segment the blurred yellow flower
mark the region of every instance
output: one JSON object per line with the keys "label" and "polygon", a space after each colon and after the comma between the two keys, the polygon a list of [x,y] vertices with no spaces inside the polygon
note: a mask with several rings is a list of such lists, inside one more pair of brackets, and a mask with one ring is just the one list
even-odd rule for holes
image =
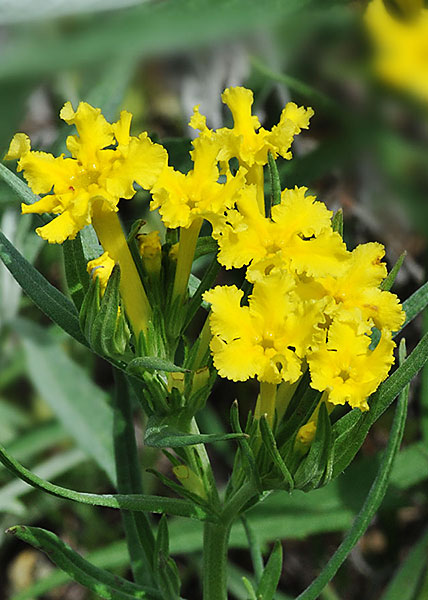
{"label": "blurred yellow flower", "polygon": [[361,324],[353,321],[345,322],[336,320],[331,325],[323,340],[315,350],[309,353],[307,358],[311,375],[311,386],[315,389],[328,392],[328,401],[334,404],[344,404],[348,402],[352,408],[357,407],[362,410],[368,410],[367,398],[374,392],[382,381],[386,378],[391,366],[394,362],[393,351],[395,345],[392,339],[391,332],[384,330],[378,344],[374,350],[370,350],[370,327],[367,327],[366,332],[361,333]]}
{"label": "blurred yellow flower", "polygon": [[383,0],[372,0],[368,5],[365,17],[366,23],[372,37],[376,52],[375,59],[375,67],[380,76],[388,82],[407,91],[423,100],[428,102],[428,10],[424,8],[422,2],[402,2],[403,16],[394,15],[387,9]]}
{"label": "blurred yellow flower", "polygon": [[44,152],[32,151],[29,138],[23,134],[15,134],[5,159],[19,159],[17,171],[22,171],[34,194],[47,194],[33,205],[22,204],[22,213],[39,213],[49,212],[59,215],[46,225],[35,230],[42,238],[52,243],[61,243],[68,239],[73,239],[82,228],[104,213],[116,212],[119,198],[131,198],[135,195],[134,182],[148,189],[154,184],[166,161],[166,152],[164,148],[151,142],[146,133],[142,133],[138,138],[130,136],[129,132],[132,115],[123,110],[117,123],[109,124],[99,110],[84,102],[74,111],[70,102],[66,102],[60,113],[61,118],[69,124],[75,124],[78,134],[67,137],[67,147],[73,158],[57,157]]}
{"label": "blurred yellow flower", "polygon": [[322,302],[303,301],[296,295],[294,278],[283,273],[281,277],[271,277],[255,285],[246,307],[240,305],[244,293],[234,286],[218,286],[204,294],[204,299],[211,304],[210,326],[213,335],[211,346],[215,365],[221,376],[236,381],[243,381],[256,376],[260,382],[278,383],[282,381],[295,382],[302,373],[301,363],[316,332],[324,321]]}

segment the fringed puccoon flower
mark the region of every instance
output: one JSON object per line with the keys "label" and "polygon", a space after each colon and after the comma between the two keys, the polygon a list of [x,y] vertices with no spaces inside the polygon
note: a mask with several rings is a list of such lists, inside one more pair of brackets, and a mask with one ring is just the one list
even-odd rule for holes
{"label": "fringed puccoon flower", "polygon": [[[392,332],[399,330],[404,320],[404,314],[396,296],[380,287],[387,274],[383,246],[375,243],[362,244],[350,253],[339,233],[333,230],[332,213],[303,187],[283,190],[279,204],[272,206],[268,218],[262,210],[259,195],[260,186],[247,180],[246,185],[240,190],[234,206],[225,210],[222,224],[212,233],[219,246],[218,261],[228,269],[247,267],[246,278],[254,287],[247,304],[241,306],[244,293],[233,286],[217,287],[204,294],[204,299],[211,304],[210,326],[213,337],[210,345],[216,367],[220,375],[235,381],[257,378],[260,383],[260,396],[256,408],[256,417],[266,412],[271,423],[275,409],[275,393],[278,384],[293,386],[308,366],[313,388],[323,392],[323,401],[327,402],[330,410],[337,404],[347,403],[362,410],[368,410],[367,399],[386,377],[394,360]],[[267,157],[271,137],[259,124],[251,114],[252,96],[240,90],[224,96],[234,115],[235,131],[224,129],[210,131],[197,109],[192,124],[201,130],[201,139],[225,139],[220,159],[227,160],[234,156],[248,171],[256,164],[262,167]],[[301,119],[300,128],[308,125],[310,112],[295,107],[295,120]],[[282,153],[277,148],[274,154],[289,158],[290,135]],[[380,340],[374,349],[372,338],[373,327],[380,331]]]}
{"label": "fringed puccoon flower", "polygon": [[[375,50],[374,62],[376,71],[382,79],[391,84],[408,92],[424,101],[428,101],[428,9],[424,7],[423,2],[418,0],[411,2],[401,2],[400,7],[393,12],[393,8],[387,6],[386,0],[371,0],[366,10],[365,19]],[[402,15],[398,14],[401,9]]]}
{"label": "fringed puccoon flower", "polygon": [[[287,402],[304,371],[309,370],[312,388],[320,391],[329,408],[345,403],[367,411],[367,399],[386,377],[394,359],[392,333],[400,328],[405,317],[397,297],[380,287],[387,274],[383,246],[375,243],[363,244],[350,252],[332,224],[332,213],[304,187],[282,190],[280,201],[265,215],[263,167],[268,163],[268,155],[290,159],[293,137],[309,126],[313,110],[290,103],[283,109],[278,124],[268,132],[252,113],[253,93],[241,87],[226,89],[221,98],[233,114],[233,128],[209,129],[197,106],[189,124],[200,131],[191,152],[194,167],[186,175],[169,166],[165,149],[151,142],[145,133],[135,138],[129,134],[131,115],[124,110],[118,122],[109,125],[99,110],[81,102],[76,112],[68,102],[61,111],[62,119],[77,126],[78,135],[69,136],[66,144],[73,158],[31,151],[29,139],[23,133],[14,136],[7,157],[20,159],[18,165],[35,193],[45,194],[35,205],[23,207],[23,212],[52,212],[60,216],[36,231],[47,240],[59,243],[75,236],[82,227],[92,222],[106,253],[89,266],[104,290],[114,262],[121,267],[121,296],[135,334],[146,331],[151,308],[116,214],[119,199],[135,195],[134,183],[152,191],[151,209],[157,209],[166,227],[180,230],[179,244],[172,249],[177,262],[171,300],[179,306],[184,303],[196,245],[202,223],[208,221],[219,247],[218,262],[228,269],[246,267],[246,278],[252,290],[244,304],[244,292],[233,286],[218,286],[202,295],[211,306],[211,314],[200,336],[195,364],[201,366],[209,344],[219,375],[238,382],[256,377],[261,386],[255,413],[258,418],[266,411],[272,425],[276,408],[282,416]],[[161,246],[158,231],[136,237],[147,275],[161,273]],[[300,437],[308,439],[314,432],[317,410]],[[380,335],[376,345],[372,333],[376,327]],[[277,385],[281,390],[276,403]],[[238,166],[232,173],[234,160]]]}
{"label": "fringed puccoon flower", "polygon": [[18,159],[18,171],[22,171],[33,193],[45,195],[33,205],[22,204],[22,213],[41,213],[49,212],[58,215],[46,225],[35,230],[39,235],[51,243],[61,243],[68,239],[73,239],[84,226],[92,224],[104,249],[121,268],[121,291],[127,313],[136,334],[146,330],[150,312],[150,307],[117,216],[119,198],[131,199],[135,194],[134,181],[147,190],[152,187],[166,163],[166,151],[161,145],[154,144],[144,132],[138,137],[130,136],[131,113],[122,110],[119,121],[112,124],[107,122],[100,110],[84,102],[74,111],[70,102],[66,102],[59,115],[70,125],[76,125],[77,135],[69,135],[66,142],[71,158],[31,150],[30,139],[24,134],[15,134],[5,159]]}
{"label": "fringed puccoon flower", "polygon": [[223,128],[213,131],[207,127],[206,119],[199,111],[199,106],[195,107],[193,116],[190,122],[190,126],[200,131],[202,138],[209,138],[216,141],[220,147],[218,158],[225,168],[230,158],[237,158],[240,165],[246,168],[246,182],[256,184],[258,205],[261,213],[264,213],[263,182],[263,166],[268,163],[268,155],[270,151],[274,158],[281,156],[286,159],[292,159],[290,147],[295,136],[303,129],[307,129],[313,112],[312,108],[299,107],[291,102],[283,109],[278,123],[269,131],[262,127],[257,116],[252,114],[253,94],[251,90],[241,87],[233,87],[225,90],[222,95],[222,99],[232,113],[234,124],[232,128]]}
{"label": "fringed puccoon flower", "polygon": [[316,201],[314,196],[307,196],[305,187],[283,190],[281,197],[281,203],[271,208],[271,218],[266,218],[258,211],[255,186],[248,186],[242,192],[235,209],[227,212],[224,225],[214,237],[218,240],[220,250],[217,260],[227,268],[240,268],[248,264],[247,279],[252,282],[260,281],[268,275],[283,271],[312,276],[325,276],[333,272],[338,272],[345,263],[347,252],[340,235],[332,230],[331,223],[332,214],[323,203]]}
{"label": "fringed puccoon flower", "polygon": [[198,138],[193,143],[193,149],[191,155],[193,162],[193,169],[186,174],[181,173],[170,166],[166,166],[161,173],[152,191],[153,199],[151,205],[152,210],[158,208],[162,219],[166,226],[170,228],[180,228],[180,240],[178,249],[177,266],[173,294],[173,298],[184,297],[189,277],[197,239],[204,219],[208,220],[215,231],[220,224],[225,210],[234,206],[238,191],[243,188],[245,169],[240,169],[233,177],[230,171],[226,174],[224,183],[219,181],[220,175],[218,163],[219,144],[213,140],[206,138]]}

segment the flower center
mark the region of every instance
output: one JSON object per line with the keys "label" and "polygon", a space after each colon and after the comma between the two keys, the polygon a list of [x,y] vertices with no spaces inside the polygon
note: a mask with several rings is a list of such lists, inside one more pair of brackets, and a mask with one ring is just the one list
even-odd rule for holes
{"label": "flower center", "polygon": [[337,376],[341,378],[343,382],[345,382],[350,378],[350,374],[348,369],[342,369],[339,374],[339,375]]}

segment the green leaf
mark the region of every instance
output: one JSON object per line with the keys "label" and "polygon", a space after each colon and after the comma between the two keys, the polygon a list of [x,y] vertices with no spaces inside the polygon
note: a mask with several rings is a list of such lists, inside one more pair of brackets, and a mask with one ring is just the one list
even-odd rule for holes
{"label": "green leaf", "polygon": [[154,572],[159,588],[162,592],[162,597],[166,600],[179,600],[180,585],[181,584],[178,570],[174,560],[170,557],[169,550],[169,544],[168,523],[166,518],[163,514],[159,523],[158,528],[154,553],[155,553],[154,562]]}
{"label": "green leaf", "polygon": [[378,473],[361,510],[355,519],[351,528],[342,543],[319,575],[304,592],[300,594],[296,600],[316,600],[323,589],[334,576],[360,538],[365,532],[382,501],[386,492],[394,460],[400,446],[406,420],[409,388],[408,384],[401,393],[398,401],[390,436]]}
{"label": "green leaf", "polygon": [[[242,464],[250,480],[252,480],[255,488],[260,493],[262,492],[263,488],[254,453],[248,441],[245,437],[243,437],[238,439],[242,456]],[[232,404],[230,412],[230,420],[232,429],[234,432],[242,434],[242,430],[239,418],[239,406],[236,399]]]}
{"label": "green leaf", "polygon": [[129,362],[126,370],[129,374],[137,376],[146,371],[180,372],[185,373],[190,371],[188,370],[176,365],[170,361],[166,359],[148,356],[144,356],[142,357],[137,357]]}
{"label": "green leaf", "polygon": [[79,311],[89,286],[89,276],[86,269],[87,262],[84,255],[80,231],[74,240],[66,240],[62,245],[64,260],[65,274],[69,293],[77,309]]}
{"label": "green leaf", "polygon": [[[127,566],[129,562],[129,558],[125,542],[121,540],[113,543],[100,549],[95,550],[87,554],[85,558],[95,566],[105,569],[118,569],[116,568]],[[13,595],[9,600],[33,600],[42,596],[51,590],[59,587],[69,582],[71,577],[59,569],[54,569],[46,576],[42,576],[36,581],[32,583],[23,590]]]}
{"label": "green leaf", "polygon": [[7,533],[14,535],[25,542],[42,551],[61,569],[65,572],[74,580],[95,593],[102,598],[109,600],[154,599],[160,597],[156,589],[138,586],[122,578],[112,574],[93,565],[78,554],[51,532],[36,527],[20,526],[15,526],[8,529]]}
{"label": "green leaf", "polygon": [[94,384],[85,370],[69,358],[62,347],[40,326],[23,319],[14,321],[15,328],[20,335],[30,379],[38,392],[77,443],[108,475],[112,482],[115,477],[114,452],[111,433],[113,429],[113,414],[108,402],[107,394]]}
{"label": "green leaf", "polygon": [[21,286],[25,292],[31,299],[49,318],[82,344],[87,345],[80,328],[77,312],[74,304],[44,278],[14,247],[0,231],[0,258],[11,273]]}
{"label": "green leaf", "polygon": [[38,195],[34,194],[25,182],[21,179],[12,171],[0,163],[0,177],[9,187],[15,191],[23,202],[27,204],[33,204],[40,199]]}
{"label": "green leaf", "polygon": [[338,232],[343,238],[343,210],[339,208],[333,216],[332,221],[332,227],[333,231]]}
{"label": "green leaf", "polygon": [[[45,477],[50,479],[54,479],[71,470],[84,462],[86,457],[82,451],[76,448],[63,452],[57,453],[33,467],[40,477]],[[23,511],[19,499],[33,490],[20,479],[13,479],[0,489],[0,511],[12,514],[22,515]]]}
{"label": "green leaf", "polygon": [[0,461],[15,475],[33,487],[44,491],[54,496],[64,498],[85,504],[127,510],[170,514],[203,520],[208,518],[208,514],[199,507],[185,500],[158,496],[133,494],[99,495],[79,492],[53,484],[36,475],[24,467],[6,451],[4,447],[0,445]]}
{"label": "green leaf", "polygon": [[[268,162],[270,178],[271,193],[270,200],[270,205],[273,206],[280,204],[281,200],[281,184],[279,175],[275,159],[270,151],[268,151]],[[266,209],[266,214],[270,217],[270,206],[268,211]]]}
{"label": "green leaf", "polygon": [[274,545],[273,549],[262,575],[261,580],[256,593],[258,598],[262,600],[274,600],[276,591],[279,582],[282,570],[282,547],[281,543],[278,539]]}
{"label": "green leaf", "polygon": [[241,516],[241,521],[244,527],[247,538],[251,556],[254,574],[257,586],[259,584],[262,576],[264,567],[262,554],[258,538],[247,517],[244,513]]}
{"label": "green leaf", "polygon": [[393,267],[386,277],[381,283],[379,287],[383,290],[389,291],[392,287],[406,257],[407,253],[408,252],[404,251],[397,260]]}
{"label": "green leaf", "polygon": [[224,441],[247,437],[244,433],[216,433],[210,434],[188,433],[179,430],[171,416],[161,417],[154,415],[149,418],[147,423],[144,441],[145,445],[153,447],[164,448],[174,448]]}
{"label": "green leaf", "polygon": [[211,236],[202,236],[198,238],[194,255],[194,261],[199,258],[208,254],[213,253],[217,254],[219,249],[216,240]]}
{"label": "green leaf", "polygon": [[120,302],[120,294],[119,290],[120,282],[120,269],[119,265],[115,265],[110,276],[99,306],[99,310],[94,313],[92,323],[89,318],[86,319],[85,328],[88,332],[87,336],[94,351],[103,356],[123,357],[125,353],[130,334],[125,321],[123,311],[119,312]]}
{"label": "green leaf", "polygon": [[427,565],[428,545],[428,532],[426,532],[414,546],[405,559],[399,569],[381,597],[381,600],[415,600]]}
{"label": "green leaf", "polygon": [[269,454],[277,468],[282,478],[287,490],[291,492],[294,487],[294,480],[282,458],[278,450],[275,438],[265,416],[263,414],[260,420],[260,430],[263,442]]}
{"label": "green leaf", "polygon": [[319,402],[322,394],[310,387],[309,382],[310,378],[308,369],[303,376],[294,394],[286,412],[285,418],[283,420],[283,425],[279,429],[277,437],[277,443],[281,450],[282,454],[282,445],[293,439],[295,435],[302,426],[308,422]]}
{"label": "green leaf", "polygon": [[405,321],[401,329],[402,329],[416,317],[423,309],[427,307],[428,303],[428,282],[423,285],[413,294],[405,301],[404,301],[402,306],[404,311],[405,311],[406,317]]}
{"label": "green leaf", "polygon": [[[117,491],[121,494],[143,494],[143,488],[141,474],[141,468],[135,436],[130,391],[125,375],[120,370],[114,370],[115,388],[113,411],[114,417],[114,427],[113,431],[115,456]],[[135,582],[142,585],[149,585],[153,583],[153,558],[155,542],[149,520],[145,514],[127,511],[122,511],[122,518],[125,531],[132,570]]]}
{"label": "green leaf", "polygon": [[319,409],[316,433],[308,454],[301,462],[294,476],[295,485],[300,489],[307,491],[316,487],[320,484],[327,467],[332,451],[331,426],[329,417],[325,403],[322,402]]}

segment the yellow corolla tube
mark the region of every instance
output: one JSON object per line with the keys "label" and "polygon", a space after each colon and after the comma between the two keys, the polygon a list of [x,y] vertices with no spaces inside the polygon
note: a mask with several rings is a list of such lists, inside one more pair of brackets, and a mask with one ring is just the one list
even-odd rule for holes
{"label": "yellow corolla tube", "polygon": [[104,249],[115,263],[119,263],[121,270],[121,294],[127,314],[135,334],[145,332],[150,314],[150,307],[117,215],[119,199],[131,199],[135,194],[134,182],[146,189],[151,189],[167,161],[166,151],[162,146],[153,143],[145,132],[136,137],[130,135],[131,113],[122,110],[119,120],[112,124],[107,122],[100,110],[84,102],[80,103],[76,111],[72,107],[71,103],[67,101],[60,113],[61,118],[69,124],[76,126],[77,134],[67,137],[66,145],[72,157],[59,156],[32,150],[30,140],[25,134],[17,133],[12,140],[5,159],[18,159],[18,171],[23,171],[24,176],[33,192],[42,195],[41,199],[32,205],[22,204],[22,213],[51,213],[58,215],[44,226],[36,229],[37,234],[50,243],[62,243],[67,239],[74,239],[79,231],[87,225],[92,224]]}

